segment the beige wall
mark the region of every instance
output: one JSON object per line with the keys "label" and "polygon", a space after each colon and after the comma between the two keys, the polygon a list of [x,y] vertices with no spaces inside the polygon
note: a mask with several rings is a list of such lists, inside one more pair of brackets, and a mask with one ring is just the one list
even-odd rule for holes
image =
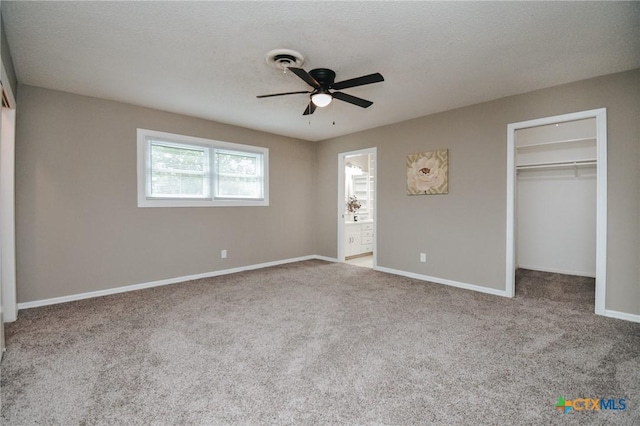
{"label": "beige wall", "polygon": [[[312,216],[315,203],[315,147],[314,143],[124,104],[28,86],[20,86],[17,115],[16,176],[17,186],[17,252],[18,302],[26,302],[296,257],[315,253]],[[136,131],[138,127],[174,133],[266,147],[270,149],[270,207],[168,208],[138,208],[136,190]],[[228,249],[228,259],[220,259],[220,249]]]}
{"label": "beige wall", "polygon": [[[318,255],[336,256],[337,153],[376,146],[378,150],[378,265],[385,267],[498,289],[505,288],[506,152],[506,130],[509,123],[603,107],[608,109],[608,216],[607,309],[640,315],[640,69],[555,87],[467,107],[324,141],[318,144],[318,196],[316,200],[316,234]],[[449,194],[436,196],[406,196],[405,158],[407,154],[449,148]],[[427,253],[428,263],[419,263],[419,252]]]}
{"label": "beige wall", "polygon": [[[313,143],[119,103],[20,85],[18,104],[17,143],[17,214],[18,298],[25,302],[313,254],[337,256],[337,153],[378,146],[378,262],[380,266],[498,289],[505,289],[506,129],[508,123],[603,107],[608,109],[609,200],[607,309],[640,315],[640,70],[627,72],[569,84],[437,114],[321,142]],[[135,131],[137,127],[269,147],[271,165],[270,208],[136,208]],[[408,153],[449,148],[450,172],[449,194],[438,196],[406,196],[405,158]],[[229,260],[218,259],[222,248],[229,250]],[[427,264],[418,262],[419,252],[427,253]]]}

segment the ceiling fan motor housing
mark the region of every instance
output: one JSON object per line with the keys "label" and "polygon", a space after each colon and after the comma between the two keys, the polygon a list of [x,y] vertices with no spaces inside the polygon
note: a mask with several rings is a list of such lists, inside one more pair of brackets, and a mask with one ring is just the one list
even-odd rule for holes
{"label": "ceiling fan motor housing", "polygon": [[310,71],[309,74],[319,83],[322,88],[329,89],[333,85],[336,75],[334,71],[329,69],[323,68],[318,68]]}

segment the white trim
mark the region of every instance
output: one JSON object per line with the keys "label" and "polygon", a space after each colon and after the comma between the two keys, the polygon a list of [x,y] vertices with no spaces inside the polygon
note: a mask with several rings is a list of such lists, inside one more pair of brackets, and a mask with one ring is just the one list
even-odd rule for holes
{"label": "white trim", "polygon": [[607,143],[606,108],[591,110],[507,124],[507,162],[506,207],[507,211],[506,222],[506,265],[505,292],[508,297],[513,297],[515,293],[515,187],[516,174],[515,153],[515,131],[520,129],[591,118],[596,118],[597,169],[596,234],[596,290],[595,313],[601,315],[605,315],[606,299],[606,268],[607,246]]}
{"label": "white trim", "polygon": [[605,309],[603,315],[607,317],[633,322],[640,323],[640,315],[636,314],[631,314],[617,311],[609,310]]}
{"label": "white trim", "polygon": [[490,288],[456,281],[409,272],[385,267],[378,267],[373,268],[374,270],[387,273],[430,282],[459,288],[503,297],[508,297],[504,290]]}
{"label": "white trim", "polygon": [[314,255],[309,257],[311,259],[322,260],[324,261],[336,263],[340,261],[336,258],[329,257],[325,256],[318,255]]}
{"label": "white trim", "polygon": [[568,275],[595,278],[596,274],[591,272],[587,272],[571,271],[559,269],[555,268],[541,267],[526,265],[518,265],[517,268],[519,268],[536,271],[547,272]]}
{"label": "white trim", "polygon": [[374,214],[373,225],[373,266],[375,270],[377,263],[377,239],[378,234],[377,227],[378,207],[377,203],[378,197],[378,165],[377,146],[360,150],[338,153],[338,181],[337,220],[337,261],[341,262],[345,262],[345,250],[344,246],[345,234],[344,206],[345,194],[345,161],[347,157],[361,155],[370,154],[374,155],[374,195],[373,210]]}
{"label": "white trim", "polygon": [[608,162],[607,157],[607,122],[606,107],[595,111],[597,134],[597,170],[596,191],[597,195],[596,216],[596,296],[595,314],[604,315],[606,310],[606,282],[607,276],[606,272],[607,262],[607,202],[608,198],[607,193],[607,166]]}
{"label": "white trim", "polygon": [[315,259],[336,262],[337,259],[322,256],[312,255],[244,266],[228,269],[178,277],[125,286],[83,293],[59,297],[28,302],[18,303],[18,309],[26,309],[57,304],[109,295],[174,284],[205,278],[213,277],[276,266],[291,263]]}
{"label": "white trim", "polygon": [[[224,207],[247,206],[259,207],[269,206],[269,148],[254,146],[221,141],[138,128],[137,133],[137,205],[142,208],[151,207]],[[146,189],[148,182],[147,170],[150,169],[147,137],[153,137],[169,143],[174,143],[178,145],[192,145],[205,147],[209,149],[210,157],[214,155],[215,149],[222,149],[262,155],[263,199],[229,199],[217,198],[213,197],[214,190],[212,186],[211,191],[211,197],[204,199],[177,199],[148,198]],[[212,157],[209,162],[213,164]]]}
{"label": "white trim", "polygon": [[507,125],[507,162],[506,203],[506,268],[505,293],[507,297],[515,297],[515,187],[516,175],[515,142],[515,133],[516,127],[512,124]]}
{"label": "white trim", "polygon": [[[191,275],[120,287],[59,297],[28,302],[18,303],[17,306],[20,310],[57,304],[116,294],[161,286],[186,282],[199,279],[219,276],[291,263],[309,260],[319,260],[338,263],[340,259],[317,255],[310,255],[300,257],[251,265],[206,273]],[[459,288],[493,295],[507,297],[506,291],[434,277],[378,266],[373,269],[382,272]],[[616,311],[606,310],[604,316],[640,323],[640,315],[630,314]]]}
{"label": "white trim", "polygon": [[4,322],[14,322],[17,318],[16,261],[15,238],[15,128],[16,110],[3,107],[1,117],[2,123],[0,141],[0,248],[1,254],[0,258],[1,266],[0,270],[2,290],[2,313]]}
{"label": "white trim", "polygon": [[345,191],[345,160],[346,154],[338,154],[338,163],[337,172],[338,176],[337,207],[337,258],[339,262],[345,262],[345,249],[344,245],[345,235],[345,218],[344,214],[345,208],[344,209]]}
{"label": "white trim", "polygon": [[6,82],[6,85],[2,85],[3,89],[6,94],[9,104],[9,108],[14,109],[16,108],[16,100],[13,92],[11,86],[9,78],[3,63],[2,63],[0,59],[0,81]]}
{"label": "white trim", "polygon": [[[51,305],[133,291],[162,286],[181,283],[204,278],[208,278],[264,268],[308,260],[320,260],[337,263],[340,259],[317,255],[310,255],[300,257],[281,260],[204,273],[178,277],[131,285],[83,293],[53,298],[21,303],[17,305],[19,310]],[[504,291],[443,279],[388,268],[380,267],[373,268],[379,271],[407,277],[481,292],[500,296],[504,296]]]}

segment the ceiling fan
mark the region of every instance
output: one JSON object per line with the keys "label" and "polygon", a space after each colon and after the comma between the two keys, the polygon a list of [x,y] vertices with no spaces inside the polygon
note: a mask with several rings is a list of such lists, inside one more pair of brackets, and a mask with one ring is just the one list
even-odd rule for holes
{"label": "ceiling fan", "polygon": [[297,94],[310,94],[310,100],[308,105],[305,109],[303,115],[313,114],[317,107],[324,107],[330,104],[333,99],[337,99],[364,108],[371,106],[373,102],[334,90],[340,90],[370,84],[384,81],[383,76],[379,73],[371,74],[335,83],[335,72],[329,69],[323,68],[314,69],[307,73],[304,69],[295,67],[287,67],[287,68],[314,89],[310,91],[299,91],[256,96],[261,98]]}

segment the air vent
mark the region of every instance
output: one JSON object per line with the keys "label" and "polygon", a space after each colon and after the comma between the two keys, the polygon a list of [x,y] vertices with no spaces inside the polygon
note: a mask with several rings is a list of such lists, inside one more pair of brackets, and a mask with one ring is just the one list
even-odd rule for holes
{"label": "air vent", "polygon": [[266,61],[268,65],[276,69],[285,70],[290,67],[301,68],[304,63],[304,56],[298,52],[288,49],[276,49],[267,53],[266,57]]}

